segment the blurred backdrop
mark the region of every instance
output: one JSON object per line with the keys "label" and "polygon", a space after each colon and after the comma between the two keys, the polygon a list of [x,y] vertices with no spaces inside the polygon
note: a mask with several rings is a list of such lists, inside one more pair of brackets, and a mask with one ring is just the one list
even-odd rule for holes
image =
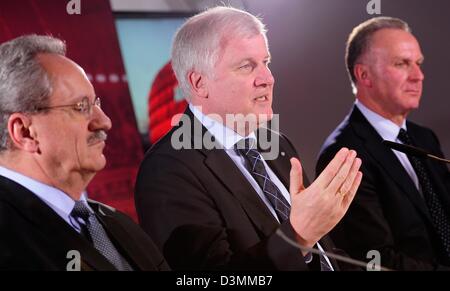
{"label": "blurred backdrop", "polygon": [[[48,33],[66,40],[68,47],[68,56],[84,67],[113,122],[113,126],[106,150],[109,165],[95,179],[88,190],[91,197],[110,204],[134,216],[133,186],[137,168],[145,150],[170,128],[170,117],[184,110],[186,103],[182,99],[170,67],[170,45],[174,33],[184,19],[206,8],[224,3],[243,9],[262,17],[267,26],[272,61],[271,68],[276,80],[275,87],[274,112],[280,114],[280,130],[289,136],[298,150],[304,167],[309,176],[313,178],[316,158],[323,141],[349,111],[354,99],[344,65],[345,40],[354,26],[376,15],[369,15],[366,9],[369,0],[242,0],[238,1],[166,0],[18,0],[14,1],[0,0],[0,42],[27,33]],[[447,86],[450,64],[450,0],[381,0],[381,15],[398,17],[408,22],[419,41],[425,56],[424,71],[425,75],[424,92],[420,110],[411,114],[410,119],[434,129],[440,138],[445,155],[450,158],[450,116],[447,112],[450,108]],[[78,7],[80,14],[67,13],[68,3],[74,13]]]}

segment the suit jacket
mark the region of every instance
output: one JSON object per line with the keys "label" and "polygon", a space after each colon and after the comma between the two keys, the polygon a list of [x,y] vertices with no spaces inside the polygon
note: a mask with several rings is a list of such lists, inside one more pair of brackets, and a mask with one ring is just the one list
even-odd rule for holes
{"label": "suit jacket", "polygon": [[[76,231],[44,202],[26,188],[7,178],[0,176],[0,269],[33,270],[66,270],[68,264],[73,257],[67,253],[71,250],[79,251],[81,260],[81,270],[117,270],[95,249],[92,244]],[[88,199],[89,204],[104,227],[114,245],[135,270],[167,270],[168,266],[159,251],[149,237],[127,216],[107,206]]]}
{"label": "suit jacket", "polygon": [[[387,267],[403,270],[431,270],[439,268],[446,268],[440,264],[448,265],[449,261],[443,253],[436,234],[433,228],[430,215],[424,199],[420,195],[412,180],[392,150],[382,144],[382,138],[355,106],[338,128],[332,133],[325,143],[317,164],[317,174],[321,171],[340,148],[347,147],[356,150],[362,161],[363,180],[357,194],[346,215],[330,234],[338,248],[342,248],[352,256],[358,259],[365,259],[368,251],[373,249],[381,251],[381,264]],[[427,159],[424,163],[430,174],[433,183],[444,204],[445,209],[450,210],[450,175],[446,165]],[[443,156],[437,137],[431,130],[407,121],[408,133],[417,146],[439,156]]]}
{"label": "suit jacket", "polygon": [[[214,140],[189,109],[185,113],[187,118],[183,120],[147,152],[139,170],[135,191],[136,206],[141,226],[153,237],[173,269],[201,269],[206,270],[219,269],[284,270],[309,270],[299,249],[286,242],[275,232],[278,229],[295,241],[295,235],[289,221],[280,225],[260,198],[251,185],[223,149],[211,149],[201,148],[176,150],[170,142],[179,138],[180,130],[189,128],[183,132],[186,144],[194,146],[194,135],[198,138],[206,137]],[[290,166],[289,158],[297,156],[294,147],[285,137],[279,136],[281,153],[276,160],[266,161],[288,190]],[[320,243],[327,250],[332,250],[333,246],[330,240],[325,237]],[[335,269],[339,268],[334,260],[331,260]],[[196,132],[192,128],[199,128],[201,132]]]}

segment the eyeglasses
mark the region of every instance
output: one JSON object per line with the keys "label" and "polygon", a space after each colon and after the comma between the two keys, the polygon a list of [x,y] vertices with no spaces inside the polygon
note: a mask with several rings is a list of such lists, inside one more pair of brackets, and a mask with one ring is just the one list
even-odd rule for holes
{"label": "eyeglasses", "polygon": [[99,97],[96,97],[92,103],[90,102],[88,97],[84,97],[81,101],[78,102],[73,104],[63,105],[58,105],[54,106],[44,107],[37,108],[37,111],[40,111],[54,109],[59,108],[72,107],[72,109],[88,116],[92,114],[93,105],[98,107],[101,108],[101,101]]}

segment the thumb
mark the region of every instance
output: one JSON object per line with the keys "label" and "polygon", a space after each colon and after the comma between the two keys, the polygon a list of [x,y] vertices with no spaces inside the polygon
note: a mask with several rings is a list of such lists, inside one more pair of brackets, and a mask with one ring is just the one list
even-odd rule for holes
{"label": "thumb", "polygon": [[298,193],[304,189],[303,181],[302,168],[300,161],[296,158],[291,158],[290,160],[291,164],[290,177],[290,185],[289,187],[291,196]]}

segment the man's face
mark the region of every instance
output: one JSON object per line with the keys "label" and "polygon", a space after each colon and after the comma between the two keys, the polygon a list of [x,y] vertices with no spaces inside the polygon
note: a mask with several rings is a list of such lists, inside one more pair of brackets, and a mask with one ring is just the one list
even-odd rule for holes
{"label": "man's face", "polygon": [[[220,115],[223,119],[226,114],[241,114],[246,115],[250,114],[259,115],[266,115],[267,117],[261,119],[271,119],[273,114],[272,109],[272,103],[274,79],[268,65],[270,61],[270,56],[265,39],[262,35],[249,38],[232,38],[228,40],[222,49],[213,71],[207,83],[208,97],[207,101],[203,105],[206,114],[214,113]],[[258,119],[260,123],[265,120]]]}
{"label": "man's face", "polygon": [[[103,154],[103,150],[105,146],[105,135],[101,133],[108,131],[111,127],[111,121],[99,107],[92,105],[91,113],[84,113],[76,110],[72,107],[54,108],[45,113],[41,113],[34,115],[37,137],[42,164],[46,173],[58,172],[54,175],[65,177],[71,174],[91,174],[103,169],[106,164],[106,160]],[[95,95],[93,87],[80,67],[70,60],[62,56],[49,54],[42,54],[37,57],[50,76],[53,87],[49,107],[79,103],[84,97],[88,97],[90,103],[94,103]]]}
{"label": "man's face", "polygon": [[378,109],[383,111],[382,115],[389,117],[394,116],[405,116],[412,110],[418,108],[422,92],[422,88],[424,76],[421,69],[421,65],[423,61],[423,56],[419,45],[415,37],[411,34],[405,31],[397,29],[383,29],[374,33],[369,50],[364,58],[369,63],[368,76],[372,86],[367,90],[369,90],[372,101],[378,104]]}

